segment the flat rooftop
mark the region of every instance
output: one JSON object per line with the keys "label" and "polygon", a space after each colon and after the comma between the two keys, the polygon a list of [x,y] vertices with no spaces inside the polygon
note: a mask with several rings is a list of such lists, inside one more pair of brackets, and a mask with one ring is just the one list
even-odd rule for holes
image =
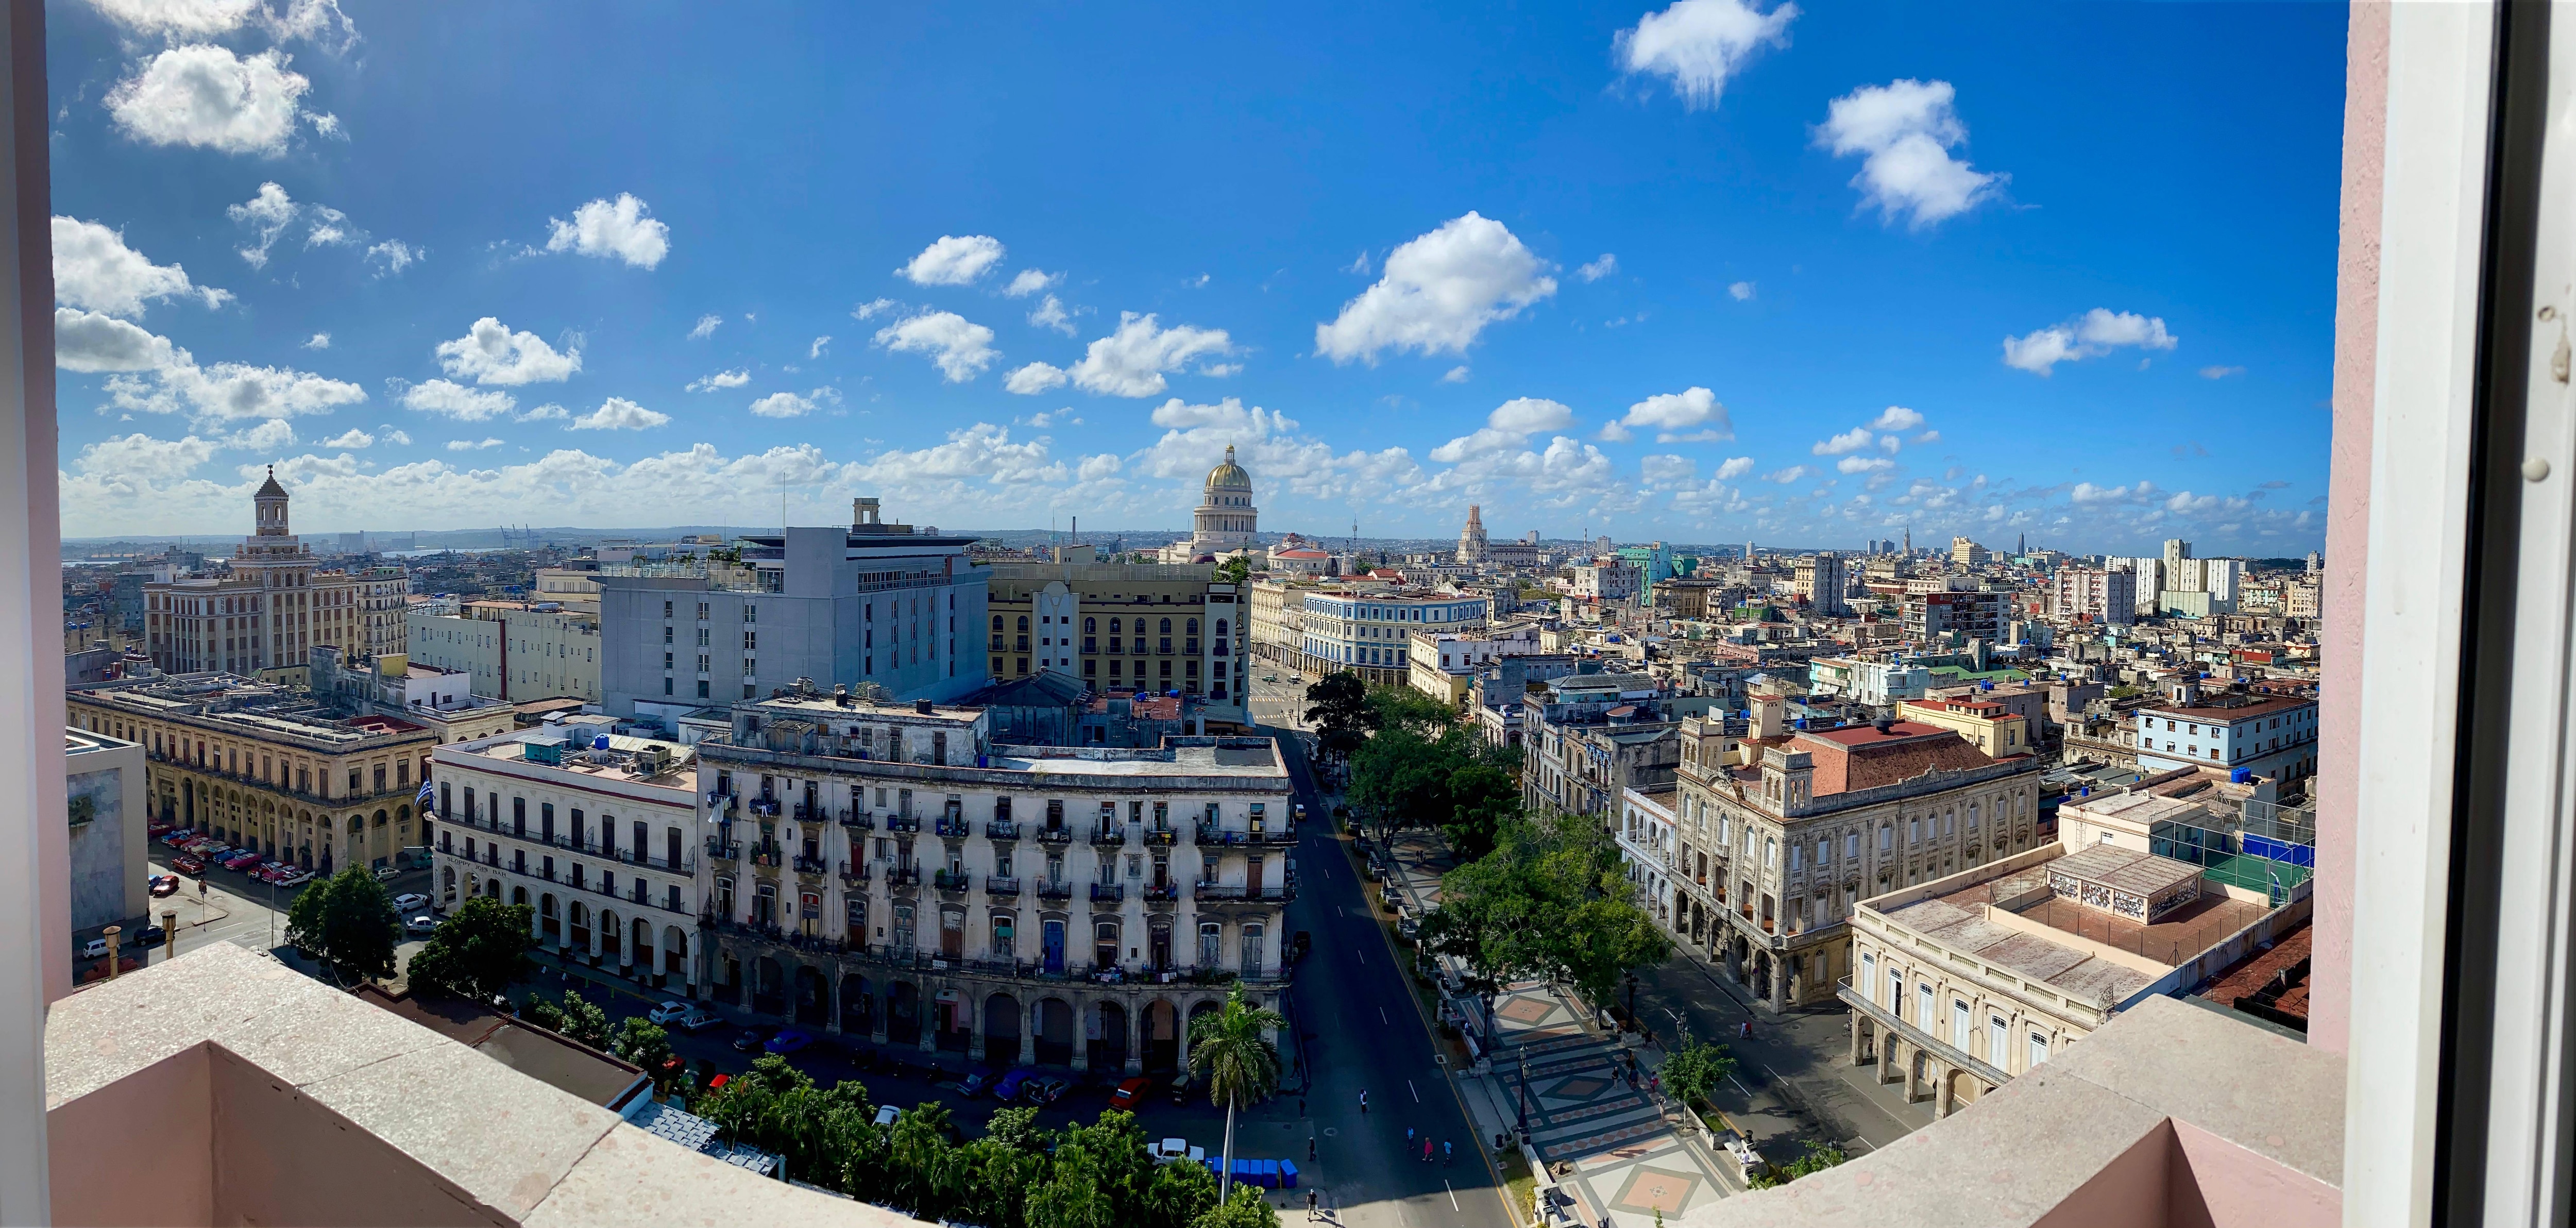
{"label": "flat rooftop", "polygon": [[[2011,928],[1988,920],[1987,909],[1998,908],[2061,933],[2129,952],[2169,967],[2181,964],[2255,922],[2269,910],[2260,905],[2232,899],[2215,889],[2153,924],[2142,924],[2048,894],[2046,878],[2054,859],[2011,874],[1893,909],[1885,914],[1894,923],[2078,998],[2099,997],[2115,1004],[2154,981],[2156,976],[2102,957],[2078,945],[2051,941],[2048,935]],[[2021,907],[2004,909],[2001,902],[2021,902]]]}
{"label": "flat rooftop", "polygon": [[994,746],[987,760],[992,769],[1108,778],[1176,775],[1285,779],[1286,772],[1274,743],[1268,739],[1237,738],[1192,740],[1155,749]]}
{"label": "flat rooftop", "polygon": [[[609,734],[610,747],[606,756],[588,747],[588,736],[575,739],[580,745],[567,744],[560,765],[530,760],[527,753],[529,744],[563,740],[566,728],[587,733],[588,726],[575,725],[513,732],[438,748],[443,752],[525,763],[538,768],[603,779],[645,784],[693,792],[696,787],[697,769],[695,748],[674,742]],[[648,774],[643,769],[639,753],[658,745],[669,752],[669,767]]]}
{"label": "flat rooftop", "polygon": [[922,712],[912,703],[879,703],[856,698],[844,705],[829,694],[808,696],[792,694],[748,701],[740,705],[754,708],[765,716],[794,716],[818,722],[849,721],[946,722],[963,727],[974,725],[985,709],[934,704],[929,712]]}

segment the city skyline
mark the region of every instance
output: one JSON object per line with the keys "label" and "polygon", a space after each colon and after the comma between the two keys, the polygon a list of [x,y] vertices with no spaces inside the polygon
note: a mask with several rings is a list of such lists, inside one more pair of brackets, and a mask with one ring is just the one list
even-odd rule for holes
{"label": "city skyline", "polygon": [[[602,42],[568,11],[512,21],[346,5],[179,26],[119,3],[68,7],[55,31],[57,247],[65,530],[76,537],[169,533],[232,516],[272,458],[312,524],[388,521],[427,530],[570,518],[609,528],[674,520],[821,522],[859,493],[918,523],[1043,526],[1052,517],[1183,528],[1201,474],[1238,445],[1270,528],[1444,537],[1480,502],[1498,531],[1708,541],[2020,535],[2115,554],[2180,534],[2228,553],[2289,557],[2322,545],[2340,11],[1809,12],[1702,4],[1602,6],[1478,26],[1398,13],[1365,45],[1297,28],[1049,15],[1002,35],[933,15],[868,29],[835,14],[631,30]],[[556,80],[631,80],[682,43],[704,48],[706,71],[681,92],[562,90]],[[228,82],[238,106],[195,112],[172,101],[193,80]],[[1150,71],[1194,103],[1164,108],[1127,87]],[[2248,110],[2274,122],[2261,150],[2235,134]]]}

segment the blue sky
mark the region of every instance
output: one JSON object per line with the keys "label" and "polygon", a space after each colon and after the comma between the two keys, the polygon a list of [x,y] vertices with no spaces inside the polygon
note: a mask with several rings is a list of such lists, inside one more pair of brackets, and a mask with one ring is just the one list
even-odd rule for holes
{"label": "blue sky", "polygon": [[1108,6],[404,5],[304,0],[58,0],[49,8],[66,533],[231,532],[264,465],[277,463],[305,529],[721,523],[831,522],[855,493],[883,495],[891,516],[952,527],[1185,527],[1200,477],[1230,442],[1255,476],[1265,530],[1448,535],[1475,501],[1494,532],[1847,546],[1900,532],[2122,553],[2179,534],[2207,553],[2297,554],[2322,544],[2344,25],[2339,6],[1541,5]]}

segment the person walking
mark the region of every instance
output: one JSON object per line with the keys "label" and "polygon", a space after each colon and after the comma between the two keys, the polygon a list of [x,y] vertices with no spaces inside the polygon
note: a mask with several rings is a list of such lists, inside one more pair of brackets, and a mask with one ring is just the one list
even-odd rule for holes
{"label": "person walking", "polygon": [[1422,1161],[1426,1163],[1430,1162],[1433,1156],[1433,1147],[1431,1141],[1426,1136],[1423,1140]]}
{"label": "person walking", "polygon": [[1365,1115],[1368,1111],[1368,1093],[1366,1089],[1361,1089],[1358,1095],[1358,1103],[1359,1111]]}
{"label": "person walking", "polygon": [[1749,1018],[1740,1024],[1739,1038],[1749,1039],[1751,1032],[1751,1023]]}
{"label": "person walking", "polygon": [[1416,1137],[1416,1129],[1408,1127],[1407,1131],[1406,1144],[1404,1145],[1409,1152]]}
{"label": "person walking", "polygon": [[1316,1157],[1316,1139],[1314,1135],[1310,1134],[1307,1147],[1310,1163],[1314,1161]]}
{"label": "person walking", "polygon": [[1306,1199],[1306,1217],[1310,1222],[1316,1218],[1318,1199],[1317,1192],[1312,1189],[1308,1189]]}
{"label": "person walking", "polygon": [[1443,1163],[1444,1167],[1454,1166],[1454,1150],[1453,1143],[1448,1140],[1444,1140],[1441,1145]]}

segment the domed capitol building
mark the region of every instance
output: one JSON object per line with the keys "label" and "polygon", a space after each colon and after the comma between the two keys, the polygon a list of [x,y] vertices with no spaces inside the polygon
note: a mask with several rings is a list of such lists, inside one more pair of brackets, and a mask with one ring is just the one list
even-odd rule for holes
{"label": "domed capitol building", "polygon": [[1235,460],[1235,447],[1228,445],[1224,460],[1208,473],[1201,502],[1194,510],[1194,531],[1191,537],[1163,548],[1160,556],[1162,563],[1188,563],[1218,560],[1232,554],[1251,554],[1257,570],[1262,561],[1256,543],[1257,515],[1250,476]]}

